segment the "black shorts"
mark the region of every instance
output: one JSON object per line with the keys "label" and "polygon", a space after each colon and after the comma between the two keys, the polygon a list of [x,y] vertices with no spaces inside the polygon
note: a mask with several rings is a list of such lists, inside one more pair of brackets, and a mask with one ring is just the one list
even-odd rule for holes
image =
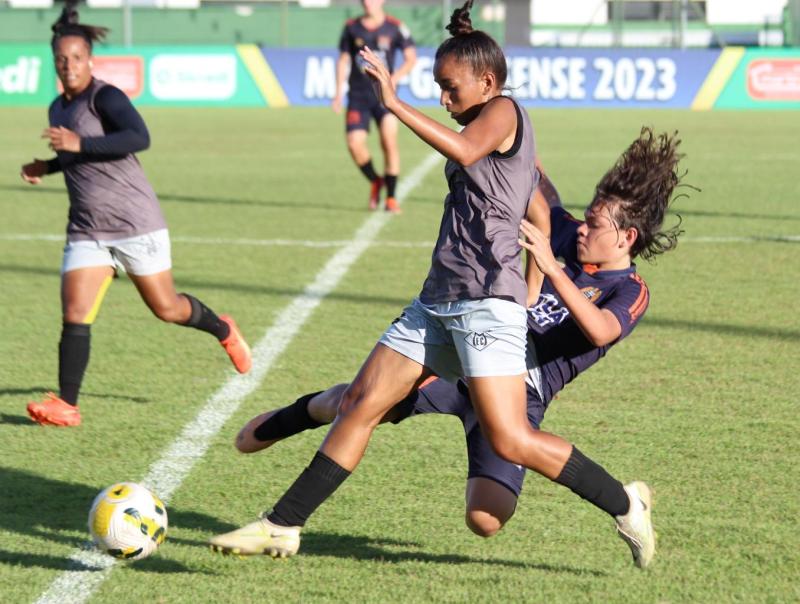
{"label": "black shorts", "polygon": [[349,98],[346,116],[346,131],[363,130],[369,132],[370,128],[370,118],[374,119],[379,126],[381,121],[389,112],[370,91],[370,96],[354,96]]}
{"label": "black shorts", "polygon": [[[525,468],[511,463],[503,459],[496,454],[482,432],[470,400],[467,386],[461,381],[456,385],[441,379],[437,379],[411,395],[399,404],[400,416],[395,423],[412,416],[429,413],[456,415],[461,419],[465,432],[468,456],[468,478],[482,477],[491,479],[509,489],[516,495],[520,494],[525,473]],[[536,391],[527,385],[527,416],[533,428],[539,429],[546,407]]]}

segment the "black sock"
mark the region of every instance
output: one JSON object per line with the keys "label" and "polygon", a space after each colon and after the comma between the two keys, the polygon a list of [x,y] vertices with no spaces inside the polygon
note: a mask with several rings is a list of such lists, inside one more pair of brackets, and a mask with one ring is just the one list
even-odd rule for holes
{"label": "black sock", "polygon": [[323,391],[319,391],[301,396],[292,404],[272,415],[254,430],[255,438],[262,441],[288,437],[308,429],[316,428],[324,424],[313,419],[308,412],[308,405],[310,401]]}
{"label": "black sock", "polygon": [[267,517],[269,521],[282,526],[303,526],[312,513],[328,498],[329,498],[351,473],[323,453],[318,451],[308,466],[275,505]]}
{"label": "black sock", "polygon": [[90,324],[81,324],[64,322],[62,328],[61,339],[59,343],[59,380],[60,398],[71,405],[77,405],[82,380],[89,361],[91,336],[90,329]]}
{"label": "black sock", "polygon": [[228,324],[220,320],[218,316],[210,309],[197,299],[187,293],[182,293],[182,295],[189,300],[191,307],[191,314],[189,320],[182,325],[202,330],[211,334],[221,341],[228,337],[230,330]]}
{"label": "black sock", "polygon": [[373,182],[379,178],[379,177],[374,168],[371,160],[369,160],[364,164],[359,166],[359,168],[366,178],[371,182]]}
{"label": "black sock", "polygon": [[395,197],[395,192],[398,175],[394,175],[386,174],[384,177],[384,181],[386,188],[386,193],[387,197]]}
{"label": "black sock", "polygon": [[566,486],[576,494],[613,516],[625,515],[629,509],[629,499],[623,485],[598,464],[583,455],[577,448],[573,447],[572,453],[555,482]]}

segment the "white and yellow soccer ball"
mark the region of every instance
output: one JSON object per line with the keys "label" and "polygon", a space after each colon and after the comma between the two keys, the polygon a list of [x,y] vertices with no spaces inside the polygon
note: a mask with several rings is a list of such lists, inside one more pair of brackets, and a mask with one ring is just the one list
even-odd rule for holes
{"label": "white and yellow soccer ball", "polygon": [[97,547],[104,552],[116,558],[128,560],[139,560],[152,554],[165,539],[168,526],[167,512],[163,503],[146,488],[138,484],[129,482],[122,482],[113,485],[100,492],[94,500],[89,513],[88,524],[89,531]]}

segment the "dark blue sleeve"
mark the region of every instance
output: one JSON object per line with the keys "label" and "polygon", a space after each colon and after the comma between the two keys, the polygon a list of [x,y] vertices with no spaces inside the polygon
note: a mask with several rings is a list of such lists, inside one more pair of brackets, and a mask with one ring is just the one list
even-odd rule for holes
{"label": "dark blue sleeve", "polygon": [[59,172],[63,169],[62,168],[58,157],[47,160],[47,175]]}
{"label": "dark blue sleeve", "polygon": [[551,208],[550,218],[551,220],[551,235],[550,242],[553,253],[557,257],[561,257],[566,261],[575,260],[577,255],[577,229],[582,222],[576,219],[561,206]]}
{"label": "dark blue sleeve", "polygon": [[105,136],[81,138],[81,152],[89,155],[112,156],[121,156],[147,149],[150,143],[149,133],[143,120],[128,98],[120,89],[110,85],[104,87],[96,93],[94,105],[106,132]]}
{"label": "dark blue sleeve", "polygon": [[403,22],[398,22],[397,41],[397,45],[401,51],[407,48],[416,46],[410,31],[407,27]]}
{"label": "dark blue sleeve", "polygon": [[619,322],[621,327],[621,333],[617,342],[630,334],[649,306],[649,290],[643,279],[636,273],[632,273],[614,292],[608,299],[600,302],[599,307],[612,312]]}
{"label": "dark blue sleeve", "polygon": [[348,26],[346,24],[341,34],[338,47],[340,52],[352,54],[353,51],[352,48],[351,38]]}

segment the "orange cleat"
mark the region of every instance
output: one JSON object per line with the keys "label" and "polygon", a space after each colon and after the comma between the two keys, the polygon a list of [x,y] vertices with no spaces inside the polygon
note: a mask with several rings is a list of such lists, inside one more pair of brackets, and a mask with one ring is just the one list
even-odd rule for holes
{"label": "orange cleat", "polygon": [[53,392],[47,392],[45,401],[39,402],[30,402],[27,406],[27,411],[32,420],[41,425],[66,426],[78,426],[81,422],[81,417],[80,412],[77,406],[71,405],[55,395]]}
{"label": "orange cleat", "polygon": [[369,210],[375,210],[378,208],[380,196],[380,191],[383,185],[383,179],[379,177],[371,182],[371,186],[369,200]]}
{"label": "orange cleat", "polygon": [[400,203],[393,197],[387,197],[385,201],[385,210],[392,213],[397,214],[401,213]]}
{"label": "orange cleat", "polygon": [[233,318],[227,315],[221,315],[218,317],[230,327],[230,334],[223,340],[220,343],[226,351],[238,372],[242,374],[247,373],[250,369],[252,365],[252,358],[251,351],[249,346],[241,334]]}

